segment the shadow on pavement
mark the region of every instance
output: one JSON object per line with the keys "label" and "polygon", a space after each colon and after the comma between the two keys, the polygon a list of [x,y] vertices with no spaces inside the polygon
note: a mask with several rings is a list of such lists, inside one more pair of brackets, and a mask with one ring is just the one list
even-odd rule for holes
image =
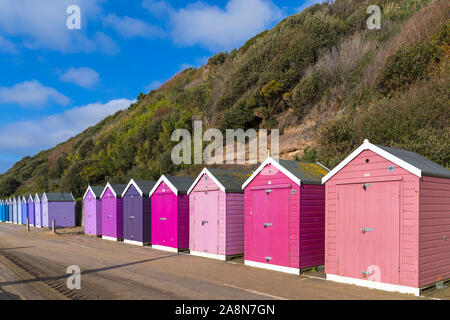
{"label": "shadow on pavement", "polygon": [[21,249],[34,248],[34,246],[28,246],[26,247],[22,247],[6,248],[0,248],[0,252],[1,251],[16,250]]}
{"label": "shadow on pavement", "polygon": [[[180,254],[172,254],[174,255],[165,256],[149,259],[138,261],[128,263],[124,264],[106,267],[94,269],[86,270],[81,272],[81,275],[85,275],[99,272],[117,269],[131,266],[155,261],[169,258],[174,257]],[[0,288],[13,285],[33,283],[36,282],[58,280],[67,278],[73,274],[64,274],[64,275],[52,277],[40,278],[33,279],[27,280],[20,280],[14,281],[0,282]],[[0,301],[2,297],[0,296]],[[0,294],[1,296],[1,292],[0,290]]]}
{"label": "shadow on pavement", "polygon": [[0,301],[9,300],[22,300],[21,297],[15,294],[10,293],[6,291],[0,286]]}

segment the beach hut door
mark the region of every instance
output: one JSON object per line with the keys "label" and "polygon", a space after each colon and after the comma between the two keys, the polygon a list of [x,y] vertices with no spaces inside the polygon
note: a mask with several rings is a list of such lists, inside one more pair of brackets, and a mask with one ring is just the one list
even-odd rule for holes
{"label": "beach hut door", "polygon": [[266,190],[253,190],[253,213],[252,217],[253,221],[253,258],[255,261],[283,266],[289,266],[289,243],[288,220],[290,195],[291,189],[287,188],[276,188],[276,186],[271,186],[271,188]]}
{"label": "beach hut door", "polygon": [[196,192],[194,195],[195,207],[195,223],[194,250],[196,251],[213,254],[218,254],[218,229],[219,191],[210,191],[206,192]]}
{"label": "beach hut door", "polygon": [[339,275],[373,281],[395,284],[399,284],[399,262],[400,256],[399,252],[400,242],[399,232],[400,228],[400,181],[388,181],[365,184],[350,184],[338,186],[338,235]]}

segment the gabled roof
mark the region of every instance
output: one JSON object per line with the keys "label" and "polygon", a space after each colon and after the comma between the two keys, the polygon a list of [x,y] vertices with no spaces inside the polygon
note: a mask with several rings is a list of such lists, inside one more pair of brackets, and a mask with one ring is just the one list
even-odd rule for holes
{"label": "gabled roof", "polygon": [[71,193],[44,193],[42,197],[44,197],[45,196],[48,202],[71,202],[76,201]]}
{"label": "gabled roof", "polygon": [[162,175],[158,181],[156,183],[150,192],[149,196],[153,196],[152,195],[157,189],[162,182],[165,182],[169,187],[176,195],[185,193],[186,195],[191,185],[192,185],[195,179],[190,177],[172,176],[168,176]]}
{"label": "gabled roof", "polygon": [[39,193],[36,193],[34,198],[36,203],[36,198],[37,198],[39,202],[43,199],[42,198],[43,194]]}
{"label": "gabled roof", "polygon": [[91,186],[89,185],[83,197],[83,201],[89,192],[90,191],[92,192],[96,199],[100,199],[101,196],[104,189],[104,187],[100,186]]}
{"label": "gabled roof", "polygon": [[298,185],[302,184],[311,184],[320,185],[322,177],[326,175],[330,171],[320,163],[309,163],[297,161],[289,160],[279,160],[269,157],[258,167],[258,168],[246,182],[242,186],[243,190],[268,164],[273,165],[287,176]]}
{"label": "gabled roof", "polygon": [[34,198],[33,195],[30,194],[28,197],[28,203],[31,199],[32,202],[34,202]]}
{"label": "gabled roof", "polygon": [[369,150],[388,160],[406,170],[419,177],[426,176],[445,178],[450,179],[450,171],[434,162],[425,158],[418,154],[410,151],[377,145],[370,143],[369,140],[365,140],[363,144],[352,153],[328,174],[322,179],[323,184],[337,173],[362,152],[366,150]]}
{"label": "gabled roof", "polygon": [[26,196],[22,196],[21,200],[22,204],[23,202],[27,202],[27,200]]}
{"label": "gabled roof", "polygon": [[132,184],[140,194],[143,197],[148,197],[151,191],[152,190],[156,183],[155,181],[143,180],[137,180],[131,179],[122,194],[122,198],[126,193]]}
{"label": "gabled roof", "polygon": [[103,198],[103,196],[107,189],[110,188],[111,192],[113,193],[115,198],[120,197],[121,197],[122,194],[127,185],[123,184],[117,184],[109,183],[109,181],[105,187],[104,186],[103,192],[102,192],[100,197]]}
{"label": "gabled roof", "polygon": [[222,169],[208,168],[204,168],[189,189],[187,194],[190,194],[193,190],[204,174],[208,175],[214,182],[223,192],[230,193],[242,193],[243,191],[241,185],[251,176],[252,172],[249,170],[238,170]]}

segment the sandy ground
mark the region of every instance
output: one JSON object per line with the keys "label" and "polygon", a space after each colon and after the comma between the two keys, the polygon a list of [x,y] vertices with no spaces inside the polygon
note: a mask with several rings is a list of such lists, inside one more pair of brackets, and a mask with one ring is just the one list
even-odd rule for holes
{"label": "sandy ground", "polygon": [[[225,262],[191,256],[187,254],[176,254],[155,250],[148,247],[137,247],[83,235],[80,228],[60,230],[55,234],[45,230],[32,228],[29,233],[23,226],[0,223],[0,299],[122,299],[185,300],[210,299],[231,300],[240,299],[244,300],[287,299],[417,299],[412,296],[369,289],[330,282],[320,279],[323,274],[321,270],[298,276],[243,266],[242,258]],[[72,265],[78,265],[81,270],[81,290],[68,290],[66,284],[68,275],[65,270]],[[438,291],[431,291],[427,294],[432,297],[450,298],[450,288]]]}

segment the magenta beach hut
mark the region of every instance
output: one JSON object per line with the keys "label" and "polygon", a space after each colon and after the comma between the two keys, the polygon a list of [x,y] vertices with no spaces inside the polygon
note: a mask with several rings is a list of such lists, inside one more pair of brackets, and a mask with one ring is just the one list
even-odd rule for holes
{"label": "magenta beach hut", "polygon": [[154,181],[150,181],[134,180],[132,179],[127,186],[123,193],[124,217],[123,225],[124,227],[124,242],[130,244],[142,246],[151,243],[151,207],[149,195],[156,182]]}
{"label": "magenta beach hut", "polygon": [[71,193],[44,193],[41,200],[42,204],[42,226],[50,228],[52,225],[53,221],[55,221],[55,227],[75,227],[75,199]]}
{"label": "magenta beach hut", "polygon": [[35,226],[35,212],[34,197],[31,195],[29,195],[28,198],[28,207],[29,223],[31,226]]}
{"label": "magenta beach hut", "polygon": [[86,234],[97,236],[102,236],[102,206],[101,195],[105,187],[97,186],[88,186],[88,187],[83,197],[84,219],[85,233]]}
{"label": "magenta beach hut", "polygon": [[329,280],[391,291],[420,295],[421,289],[450,278],[450,171],[415,153],[404,150],[376,145],[367,140],[327,175],[322,179],[326,186],[326,258],[325,271]]}
{"label": "magenta beach hut", "polygon": [[122,184],[112,184],[108,183],[105,187],[103,191],[101,196],[102,206],[102,238],[106,240],[116,241],[123,240],[123,203],[122,194],[126,187],[126,185]]}
{"label": "magenta beach hut", "polygon": [[234,170],[212,169],[205,168],[199,175],[191,187],[188,192],[190,204],[190,239],[189,244],[190,254],[192,255],[216,259],[224,261],[233,256],[239,256],[244,254],[244,193],[241,186],[251,176],[251,171],[247,170]]}
{"label": "magenta beach hut", "polygon": [[42,194],[36,193],[35,198],[34,196],[35,215],[35,227],[41,228],[43,227],[42,222],[42,201],[41,203],[42,198]]}
{"label": "magenta beach hut", "polygon": [[245,251],[244,256],[246,265],[295,274],[299,274],[302,269],[318,266],[324,264],[325,199],[325,187],[321,185],[321,179],[328,173],[327,169],[318,163],[308,163],[286,160],[276,160],[268,157],[243,185],[245,192]]}
{"label": "magenta beach hut", "polygon": [[183,249],[189,249],[189,198],[187,192],[194,181],[194,178],[167,176],[163,175],[158,181],[150,193],[151,204],[152,248],[173,252],[177,252]]}

